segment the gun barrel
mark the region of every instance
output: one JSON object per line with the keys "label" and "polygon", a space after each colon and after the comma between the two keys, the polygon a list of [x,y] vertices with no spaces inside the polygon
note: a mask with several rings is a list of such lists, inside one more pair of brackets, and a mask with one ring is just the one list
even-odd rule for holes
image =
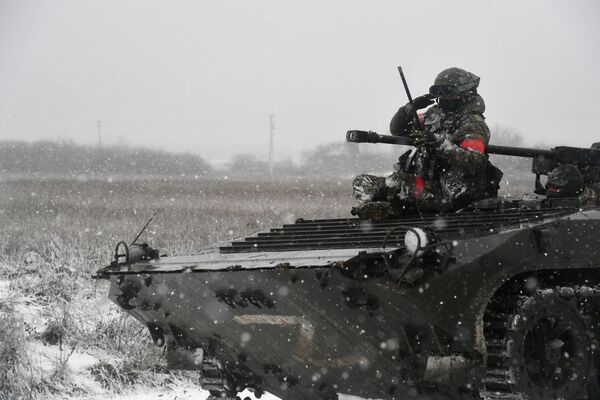
{"label": "gun barrel", "polygon": [[349,130],[346,135],[347,142],[360,143],[382,143],[400,145],[413,146],[412,138],[400,136],[380,135],[375,132],[371,131]]}
{"label": "gun barrel", "polygon": [[494,154],[520,157],[533,158],[540,156],[545,156],[549,157],[553,155],[551,150],[542,149],[514,147],[497,145],[487,145],[487,154]]}
{"label": "gun barrel", "polygon": [[[351,130],[347,132],[346,138],[348,142],[361,143],[382,143],[399,145],[412,146],[413,142],[411,138],[402,136],[381,135],[371,131],[365,131]],[[553,154],[551,150],[531,148],[527,148],[493,145],[487,145],[487,154],[493,154],[531,158],[542,156],[551,157]]]}

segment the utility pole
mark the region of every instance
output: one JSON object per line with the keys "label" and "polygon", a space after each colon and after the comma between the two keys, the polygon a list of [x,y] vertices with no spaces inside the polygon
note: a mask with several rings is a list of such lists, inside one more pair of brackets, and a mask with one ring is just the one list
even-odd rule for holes
{"label": "utility pole", "polygon": [[102,122],[99,119],[97,122],[98,141],[98,147],[102,147],[101,129]]}
{"label": "utility pole", "polygon": [[269,146],[268,160],[269,166],[269,173],[272,178],[273,175],[273,164],[274,150],[273,146],[274,140],[274,131],[275,127],[274,122],[274,117],[271,113],[269,116],[270,129]]}

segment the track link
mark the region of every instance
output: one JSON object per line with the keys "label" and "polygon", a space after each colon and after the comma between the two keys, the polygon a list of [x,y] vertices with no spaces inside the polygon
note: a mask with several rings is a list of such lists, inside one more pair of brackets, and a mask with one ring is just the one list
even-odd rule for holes
{"label": "track link", "polygon": [[200,373],[200,386],[211,393],[207,400],[235,400],[240,398],[232,393],[219,361],[214,358],[207,357],[203,361]]}

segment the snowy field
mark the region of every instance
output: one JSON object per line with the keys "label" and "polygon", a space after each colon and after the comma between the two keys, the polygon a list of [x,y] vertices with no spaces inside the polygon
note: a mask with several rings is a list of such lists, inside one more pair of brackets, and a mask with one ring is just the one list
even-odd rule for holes
{"label": "snowy field", "polygon": [[121,240],[131,241],[151,216],[160,209],[147,231],[141,239],[169,254],[188,254],[206,246],[304,217],[336,217],[347,215],[352,204],[350,182],[313,183],[303,182],[269,183],[168,179],[125,180],[27,179],[4,179],[0,183],[0,361],[0,400],[25,399],[133,399],[203,400],[208,394],[197,385],[197,373],[167,372],[162,351],[153,346],[147,329],[107,300],[108,283],[91,279],[92,274],[110,261],[116,243]]}

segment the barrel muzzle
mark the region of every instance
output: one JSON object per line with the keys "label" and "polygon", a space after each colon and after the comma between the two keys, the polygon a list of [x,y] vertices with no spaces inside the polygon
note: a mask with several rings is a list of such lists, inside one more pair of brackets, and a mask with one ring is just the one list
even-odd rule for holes
{"label": "barrel muzzle", "polygon": [[346,136],[347,142],[362,143],[378,143],[380,139],[380,135],[375,132],[371,131],[353,130],[348,130]]}

